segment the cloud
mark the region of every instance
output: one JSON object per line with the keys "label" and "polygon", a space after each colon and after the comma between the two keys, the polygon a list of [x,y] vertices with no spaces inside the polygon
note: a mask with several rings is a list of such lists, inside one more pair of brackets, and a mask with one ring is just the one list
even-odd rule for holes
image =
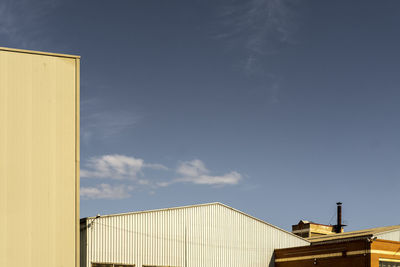
{"label": "cloud", "polygon": [[98,139],[102,140],[117,136],[123,132],[131,130],[141,120],[141,116],[122,110],[107,110],[98,99],[92,99],[86,99],[81,101],[81,135],[82,141],[86,144],[90,143],[93,140]]}
{"label": "cloud", "polygon": [[212,176],[208,175],[190,176],[182,178],[176,179],[175,182],[184,182],[196,184],[207,185],[234,185],[238,184],[242,177],[238,172],[233,171],[233,172],[228,173],[221,176]]}
{"label": "cloud", "polygon": [[195,160],[184,162],[181,163],[178,167],[176,171],[178,172],[176,173],[183,175],[183,176],[194,177],[204,174],[208,173],[209,172],[205,165],[201,160],[195,159]]}
{"label": "cloud", "polygon": [[229,5],[225,5],[222,7],[219,15],[223,30],[216,35],[216,37],[223,40],[227,40],[229,45],[243,50],[245,54],[243,61],[243,67],[246,74],[260,74],[261,65],[260,60],[264,57],[278,52],[282,45],[293,44],[295,39],[294,34],[296,31],[296,22],[297,8],[301,2],[297,0],[251,0],[247,1],[237,0],[232,0]]}
{"label": "cloud", "polygon": [[[81,170],[81,178],[104,178],[120,180],[126,179],[137,180],[139,176],[142,176],[142,171],[146,168],[158,170],[168,170],[168,168],[160,164],[145,163],[143,159],[132,157],[116,154],[112,155],[106,155],[99,157],[93,157],[88,160],[85,165],[85,168]],[[143,184],[145,183],[143,179],[138,181]]]}
{"label": "cloud", "polygon": [[80,192],[81,197],[84,199],[123,199],[131,197],[131,196],[130,192],[133,191],[134,187],[132,186],[120,185],[116,185],[104,184],[104,183],[96,186],[90,187],[81,187]]}
{"label": "cloud", "polygon": [[279,97],[284,89],[281,83],[286,79],[276,74],[271,65],[270,60],[271,55],[275,55],[285,47],[296,44],[298,38],[296,35],[300,17],[302,13],[303,2],[298,0],[250,0],[246,1],[238,0],[232,0],[230,1],[224,1],[218,12],[218,17],[221,27],[218,27],[218,32],[215,34],[216,38],[224,42],[228,50],[234,53],[235,57],[240,56],[235,65],[250,79],[251,85],[245,89],[250,90],[254,92],[254,96],[257,101],[264,104],[276,104],[280,103]]}
{"label": "cloud", "polygon": [[253,0],[245,1],[235,0],[229,5],[223,7],[221,14],[222,20],[225,30],[217,36],[223,38],[231,38],[236,40],[241,39],[245,48],[258,54],[268,54],[275,51],[276,45],[280,43],[288,43],[292,41],[292,34],[294,27],[294,4],[298,2],[297,0]]}
{"label": "cloud", "polygon": [[82,116],[81,120],[82,130],[81,130],[84,141],[88,141],[93,138],[98,138],[103,139],[111,137],[119,134],[125,131],[133,128],[133,126],[141,119],[138,116],[127,112],[119,111],[100,111],[102,112],[90,113],[92,114]]}
{"label": "cloud", "polygon": [[61,1],[57,0],[38,0],[34,1],[24,0],[2,0],[0,3],[0,38],[7,43],[22,48],[39,48],[49,41],[42,33],[45,26],[45,17],[51,13],[56,8],[60,5]]}
{"label": "cloud", "polygon": [[206,168],[204,163],[200,160],[197,159],[180,163],[175,172],[181,177],[172,180],[169,182],[164,182],[157,184],[160,186],[165,187],[175,183],[190,183],[200,185],[211,185],[215,186],[234,185],[238,184],[242,178],[241,174],[235,171],[230,172],[222,175],[209,175],[210,171]]}
{"label": "cloud", "polygon": [[[105,155],[88,159],[85,164],[85,168],[80,170],[81,178],[93,178],[81,180],[92,185],[81,187],[81,195],[83,199],[115,199],[130,198],[132,190],[148,190],[150,194],[154,194],[157,188],[170,186],[180,183],[186,183],[195,185],[216,186],[238,185],[242,179],[242,175],[236,171],[232,171],[221,175],[212,175],[201,160],[197,159],[190,161],[181,162],[173,171],[162,164],[154,163],[146,163],[143,159],[116,154],[112,155]],[[106,179],[115,183],[124,183],[122,184],[109,184],[107,183],[93,184],[96,179]],[[159,175],[161,170],[161,176],[153,176],[158,173],[156,172],[151,175],[155,178],[149,179],[147,171],[158,171]]]}

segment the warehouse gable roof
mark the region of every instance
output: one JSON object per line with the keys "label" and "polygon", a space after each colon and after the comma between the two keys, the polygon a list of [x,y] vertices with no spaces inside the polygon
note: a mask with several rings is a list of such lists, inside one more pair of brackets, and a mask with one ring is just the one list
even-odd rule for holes
{"label": "warehouse gable roof", "polygon": [[[269,223],[257,218],[246,213],[231,207],[219,202],[215,202],[211,203],[199,204],[185,206],[168,208],[151,210],[122,213],[117,214],[103,215],[99,217],[106,217],[121,216],[128,215],[132,215],[144,213],[158,212],[169,211],[167,210],[187,209],[217,205],[217,206],[221,206],[227,209],[229,209],[252,219],[268,226],[276,229],[292,236],[305,241],[308,242],[307,240],[296,235]],[[81,223],[88,219],[94,219],[97,217],[86,217],[88,218],[83,218],[81,219]]]}

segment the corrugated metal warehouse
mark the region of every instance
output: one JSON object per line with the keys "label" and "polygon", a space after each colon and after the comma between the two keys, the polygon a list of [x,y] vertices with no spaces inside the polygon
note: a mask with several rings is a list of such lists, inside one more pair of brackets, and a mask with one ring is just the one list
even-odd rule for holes
{"label": "corrugated metal warehouse", "polygon": [[0,251],[0,266],[25,267],[71,267],[79,265],[79,71],[80,56],[74,56],[4,48],[0,48]]}
{"label": "corrugated metal warehouse", "polygon": [[94,217],[81,219],[81,267],[116,267],[125,266],[148,267],[152,266],[197,267],[259,267],[274,266],[273,254],[275,249],[309,245],[307,241],[293,234],[220,203],[207,204],[165,209]]}

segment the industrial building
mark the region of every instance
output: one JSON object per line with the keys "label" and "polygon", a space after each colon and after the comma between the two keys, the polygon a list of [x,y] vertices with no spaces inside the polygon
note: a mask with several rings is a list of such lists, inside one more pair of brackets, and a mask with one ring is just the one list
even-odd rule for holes
{"label": "industrial building", "polygon": [[337,202],[337,225],[324,225],[302,220],[296,225],[291,226],[294,234],[304,237],[312,246],[304,246],[292,248],[279,249],[275,250],[275,261],[277,267],[302,267],[318,265],[327,267],[331,266],[376,267],[400,267],[400,225],[384,227],[348,232],[343,232],[342,215],[342,202]]}
{"label": "industrial building", "polygon": [[316,237],[320,236],[331,235],[337,233],[343,233],[343,227],[347,225],[342,225],[342,203],[337,201],[337,225],[330,225],[320,224],[305,220],[300,220],[298,224],[292,226],[292,233],[304,238]]}
{"label": "industrial building", "polygon": [[383,227],[322,236],[315,236],[306,239],[311,243],[311,246],[305,246],[293,248],[279,249],[275,250],[275,257],[276,267],[295,267],[312,266],[316,265],[330,267],[328,266],[377,267],[400,267],[400,225]]}
{"label": "industrial building", "polygon": [[0,266],[27,267],[79,267],[79,68],[80,60],[79,56],[63,55],[5,48],[0,48],[0,251]]}
{"label": "industrial building", "polygon": [[[305,220],[300,220],[298,224],[294,225],[292,225],[292,233],[293,233],[301,237],[306,238],[317,236],[334,234],[335,233],[335,226],[333,225],[328,225],[320,224],[312,222]],[[341,232],[343,232],[343,228],[341,228]]]}
{"label": "industrial building", "polygon": [[81,219],[81,267],[155,267],[241,267],[246,266],[259,267],[274,266],[274,249],[303,246],[309,245],[309,242],[300,237],[232,208],[220,203],[213,203],[183,207],[100,216]]}

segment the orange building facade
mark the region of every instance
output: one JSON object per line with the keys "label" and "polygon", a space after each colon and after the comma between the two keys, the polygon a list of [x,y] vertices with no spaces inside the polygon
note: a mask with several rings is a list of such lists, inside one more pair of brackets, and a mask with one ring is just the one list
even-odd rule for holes
{"label": "orange building facade", "polygon": [[318,266],[332,266],[339,267],[343,266],[362,267],[400,267],[400,242],[377,239],[375,240],[367,238],[363,239],[345,240],[341,240],[337,242],[292,248],[282,249],[275,250],[275,267],[295,267]]}

